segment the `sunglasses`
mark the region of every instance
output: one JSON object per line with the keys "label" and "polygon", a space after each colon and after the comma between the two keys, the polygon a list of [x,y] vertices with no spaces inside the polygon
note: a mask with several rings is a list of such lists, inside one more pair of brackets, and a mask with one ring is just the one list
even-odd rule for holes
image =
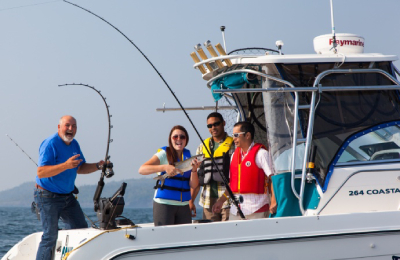
{"label": "sunglasses", "polygon": [[207,128],[212,128],[213,126],[216,127],[220,125],[221,123],[221,121],[217,122],[216,122],[212,124],[207,124]]}
{"label": "sunglasses", "polygon": [[234,133],[233,132],[232,137],[237,138],[241,135],[239,134],[244,134],[247,132],[240,132],[238,133]]}
{"label": "sunglasses", "polygon": [[186,136],[184,135],[176,135],[172,136],[173,141],[174,140],[178,140],[178,138],[182,140],[186,140]]}

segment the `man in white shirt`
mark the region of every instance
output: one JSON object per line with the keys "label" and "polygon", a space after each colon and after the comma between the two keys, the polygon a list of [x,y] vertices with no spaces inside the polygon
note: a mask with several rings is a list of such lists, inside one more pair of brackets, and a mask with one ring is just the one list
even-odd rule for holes
{"label": "man in white shirt", "polygon": [[[270,176],[273,175],[272,164],[269,153],[263,144],[254,143],[254,134],[255,130],[253,125],[248,122],[239,122],[234,125],[232,137],[236,146],[236,150],[232,156],[230,170],[230,187],[235,196],[243,196],[243,201],[240,205],[241,210],[247,219],[263,218],[268,216],[269,212],[269,206],[270,202],[269,191]],[[227,190],[217,201],[213,207],[213,212],[220,212],[223,203],[229,198]],[[235,205],[231,205],[229,220],[237,220],[241,218],[238,214],[238,210]]]}

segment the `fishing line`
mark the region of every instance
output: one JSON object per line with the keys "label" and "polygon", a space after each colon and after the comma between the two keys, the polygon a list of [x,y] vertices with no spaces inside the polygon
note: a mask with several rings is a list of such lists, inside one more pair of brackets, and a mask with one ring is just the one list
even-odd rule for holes
{"label": "fishing line", "polygon": [[21,150],[33,163],[37,166],[39,165],[24,151],[11,137],[7,134],[5,135]]}
{"label": "fishing line", "polygon": [[17,9],[27,7],[41,5],[57,2],[62,1],[60,0],[53,0],[55,1],[50,1],[44,2],[33,4],[25,5],[13,7],[8,8],[0,9],[0,11],[5,11],[13,9]]}
{"label": "fishing line", "polygon": [[242,219],[246,219],[244,215],[240,208],[237,198],[234,195],[228,184],[229,183],[226,178],[221,172],[218,167],[211,153],[205,144],[202,137],[200,135],[188,114],[177,97],[161,74],[156,68],[146,55],[142,52],[134,42],[130,39],[121,31],[109,22],[103,18],[87,9],[84,8],[76,4],[70,2],[66,0],[62,0],[65,2],[72,5],[77,7],[95,16],[103,21],[119,32],[122,35],[136,48],[149,63],[153,68],[162,80],[169,90],[179,105],[189,121],[199,138],[209,154],[213,164],[218,171],[222,179],[229,194],[231,199],[237,208],[240,215]]}

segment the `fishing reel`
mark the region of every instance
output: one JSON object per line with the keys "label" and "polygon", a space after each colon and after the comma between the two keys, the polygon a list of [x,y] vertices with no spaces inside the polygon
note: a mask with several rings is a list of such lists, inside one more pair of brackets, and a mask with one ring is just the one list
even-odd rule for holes
{"label": "fishing reel", "polygon": [[113,165],[113,163],[109,161],[108,162],[103,164],[104,165],[102,165],[98,167],[102,170],[105,166],[105,169],[104,174],[106,178],[112,178],[110,177],[114,176]]}
{"label": "fishing reel", "polygon": [[235,196],[237,201],[240,203],[238,204],[242,204],[244,201],[244,199],[242,195],[237,195]]}
{"label": "fishing reel", "polygon": [[[235,195],[235,200],[240,204],[242,204],[244,201],[244,199],[242,195]],[[229,204],[234,204],[234,199],[230,198],[229,199]]]}

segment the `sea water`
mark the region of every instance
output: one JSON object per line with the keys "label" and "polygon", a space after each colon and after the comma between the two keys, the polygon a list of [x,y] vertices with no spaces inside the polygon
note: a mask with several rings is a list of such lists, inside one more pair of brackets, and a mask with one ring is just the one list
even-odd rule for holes
{"label": "sea water", "polygon": [[[14,245],[28,235],[35,232],[41,232],[42,230],[41,224],[34,213],[32,213],[30,208],[6,207],[0,207],[0,258],[2,258],[12,247]],[[153,221],[152,208],[135,209],[125,208],[122,215],[127,218],[132,220],[135,224],[144,223],[152,223]],[[84,208],[83,211],[93,222],[97,221],[96,213],[94,212],[93,208]],[[63,229],[63,224],[61,221],[58,226]],[[91,224],[88,220],[88,225],[90,228]]]}

